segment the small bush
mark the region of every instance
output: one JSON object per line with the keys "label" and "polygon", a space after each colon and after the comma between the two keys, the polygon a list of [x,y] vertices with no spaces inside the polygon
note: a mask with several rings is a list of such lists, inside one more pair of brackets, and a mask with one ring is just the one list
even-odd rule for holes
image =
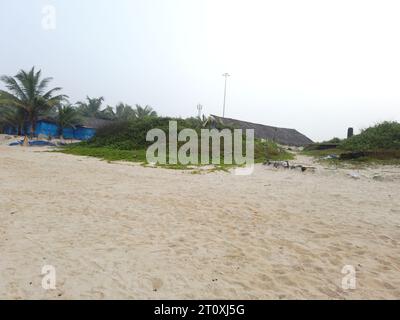
{"label": "small bush", "polygon": [[396,122],[386,122],[381,123],[363,130],[360,134],[346,140],[341,143],[340,146],[342,149],[354,151],[365,151],[388,150],[395,150],[400,149],[400,123]]}
{"label": "small bush", "polygon": [[323,143],[330,144],[337,144],[341,143],[342,140],[340,138],[336,137],[335,137]]}

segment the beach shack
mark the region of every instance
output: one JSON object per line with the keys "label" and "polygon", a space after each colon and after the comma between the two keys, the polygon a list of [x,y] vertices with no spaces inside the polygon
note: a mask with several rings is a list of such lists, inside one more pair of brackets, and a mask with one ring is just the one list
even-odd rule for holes
{"label": "beach shack", "polygon": [[283,128],[254,123],[249,122],[230,118],[225,118],[214,115],[210,115],[214,122],[215,121],[236,128],[244,130],[249,129],[253,129],[254,131],[255,138],[266,140],[270,140],[283,145],[300,147],[301,146],[305,146],[314,142],[306,136],[295,129]]}
{"label": "beach shack", "polygon": [[[110,123],[112,121],[94,118],[84,118],[81,124],[74,127],[63,128],[63,136],[65,139],[84,140],[88,140],[93,137],[96,133],[97,129]],[[60,136],[60,129],[57,123],[53,118],[47,117],[40,117],[36,125],[36,129],[35,133],[37,137],[39,135],[48,137],[55,138]],[[4,134],[14,135],[18,135],[18,128],[9,125],[4,128]],[[30,135],[30,125],[27,123],[21,131],[21,135]]]}

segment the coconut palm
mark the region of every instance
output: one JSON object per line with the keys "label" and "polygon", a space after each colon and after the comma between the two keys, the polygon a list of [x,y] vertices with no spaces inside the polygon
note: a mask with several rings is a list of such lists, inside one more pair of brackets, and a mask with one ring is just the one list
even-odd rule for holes
{"label": "coconut palm", "polygon": [[114,110],[111,106],[108,106],[98,114],[98,118],[104,119],[107,120],[114,120],[116,118],[116,114]]}
{"label": "coconut palm", "polygon": [[8,91],[0,90],[0,105],[21,109],[26,113],[26,120],[29,121],[31,137],[35,135],[36,125],[38,117],[47,112],[62,101],[68,97],[65,95],[56,95],[56,92],[60,91],[61,87],[56,87],[47,91],[45,90],[53,78],[47,78],[41,79],[41,70],[36,72],[34,67],[28,72],[21,70],[15,77],[7,76],[3,76],[0,78],[2,82],[4,82]]}
{"label": "coconut palm", "polygon": [[135,111],[130,105],[122,103],[119,103],[116,107],[115,118],[116,120],[123,121],[134,119],[136,117],[136,113]]}
{"label": "coconut palm", "polygon": [[156,111],[153,110],[153,108],[147,105],[143,108],[143,107],[137,104],[135,110],[136,118],[141,119],[149,117],[156,117],[158,116],[156,112]]}
{"label": "coconut palm", "polygon": [[101,118],[102,114],[101,115],[102,111],[101,109],[104,99],[103,97],[95,98],[90,98],[88,95],[86,98],[86,102],[82,102],[82,101],[77,102],[78,108],[78,110],[82,116],[89,117]]}
{"label": "coconut palm", "polygon": [[82,120],[80,115],[76,108],[75,109],[72,105],[68,104],[69,105],[59,105],[57,109],[58,109],[57,116],[56,116],[58,127],[59,132],[59,136],[63,138],[63,134],[64,128],[66,128],[70,127],[75,128],[76,125],[80,124]]}
{"label": "coconut palm", "polygon": [[0,128],[3,128],[7,126],[10,126],[14,128],[17,128],[17,135],[21,135],[24,125],[26,118],[26,113],[24,109],[6,106],[0,106]]}

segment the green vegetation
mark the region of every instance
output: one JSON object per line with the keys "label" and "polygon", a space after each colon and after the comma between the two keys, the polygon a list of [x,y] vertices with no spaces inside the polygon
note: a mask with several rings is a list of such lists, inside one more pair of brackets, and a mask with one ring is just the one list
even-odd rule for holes
{"label": "green vegetation", "polygon": [[400,124],[396,122],[384,122],[363,130],[360,134],[341,141],[335,147],[323,149],[320,148],[328,143],[313,144],[304,149],[303,154],[319,158],[323,158],[327,156],[336,156],[338,159],[324,159],[330,163],[338,164],[342,163],[347,164],[361,165],[370,164],[400,164]]}
{"label": "green vegetation", "polygon": [[[189,128],[194,129],[201,137],[200,130],[204,128],[204,124],[200,119],[194,118],[183,119],[154,117],[145,117],[141,119],[135,117],[129,121],[119,121],[113,122],[99,130],[94,138],[88,141],[67,146],[61,149],[61,152],[70,154],[97,157],[109,161],[124,161],[139,162],[148,165],[146,161],[146,148],[154,143],[146,141],[147,132],[155,128],[163,130],[166,134],[168,143],[169,123],[172,120],[176,120],[178,125],[178,132],[183,129]],[[268,160],[288,160],[293,159],[293,155],[277,145],[270,141],[265,142],[260,140],[256,140],[254,154],[256,164]],[[221,156],[220,164],[216,164],[213,170],[227,170],[235,166],[235,164],[228,165],[224,163],[224,144],[222,139],[220,148]],[[194,169],[196,165],[184,165],[179,163],[177,164],[158,165],[161,167],[172,169]],[[233,129],[217,124],[212,124],[219,129]],[[245,140],[243,139],[242,150],[245,150]],[[187,142],[178,142],[178,148],[182,145]],[[201,150],[199,146],[199,159]],[[200,140],[198,144],[200,147]]]}
{"label": "green vegetation", "polygon": [[69,105],[59,105],[57,108],[57,113],[55,116],[57,124],[58,124],[59,136],[63,137],[63,132],[64,128],[74,127],[81,123],[82,119],[77,111],[73,106]]}
{"label": "green vegetation", "polygon": [[[196,118],[179,119],[164,117],[159,117],[152,107],[136,105],[134,107],[120,102],[115,108],[110,106],[103,107],[104,97],[92,98],[88,96],[74,105],[68,102],[66,95],[56,94],[62,89],[58,87],[49,90],[45,90],[53,78],[46,78],[42,79],[40,70],[36,72],[34,67],[28,72],[21,70],[15,77],[5,76],[0,77],[8,91],[0,90],[0,131],[7,126],[17,128],[18,134],[29,131],[35,137],[36,124],[40,117],[47,117],[56,122],[59,128],[59,136],[63,134],[63,129],[82,125],[85,117],[96,118],[106,120],[114,120],[110,124],[98,130],[96,136],[89,141],[67,146],[59,151],[70,154],[97,157],[109,161],[134,161],[146,164],[146,150],[153,142],[146,142],[146,136],[149,131],[156,128],[166,132],[168,145],[169,124],[170,120],[176,120],[178,125],[178,132],[187,128],[194,129],[200,138],[202,128],[223,130],[224,129],[233,130],[233,128],[223,125],[211,117],[202,119]],[[293,159],[292,155],[272,142],[264,142],[255,140],[255,162],[263,162],[267,160],[280,160]],[[221,155],[219,164],[214,165],[214,170],[226,170],[235,165],[224,165],[224,140],[221,138],[220,151]],[[173,169],[184,169],[194,167],[179,164],[163,166]],[[243,136],[242,150],[246,149],[246,144]],[[187,142],[178,142],[179,148]],[[210,154],[212,141],[210,140]]]}
{"label": "green vegetation", "polygon": [[80,101],[76,103],[77,107],[77,110],[82,116],[87,117],[99,118],[104,119],[108,118],[107,113],[108,110],[101,110],[102,104],[104,100],[104,98],[103,97],[95,98],[91,98],[87,96],[85,101]]}
{"label": "green vegetation", "polygon": [[153,109],[152,107],[148,106],[143,107],[137,104],[134,108],[127,104],[122,103],[122,102],[116,105],[115,108],[108,106],[103,109],[102,105],[104,101],[104,97],[92,98],[87,96],[85,101],[80,101],[76,103],[77,107],[77,110],[82,116],[87,117],[96,118],[105,120],[128,121],[136,119],[140,119],[151,118],[157,117],[157,113]]}
{"label": "green vegetation", "polygon": [[[147,165],[146,156],[146,149],[143,148],[139,149],[120,149],[113,147],[105,147],[95,146],[87,142],[80,142],[82,143],[73,144],[63,147],[56,151],[74,155],[96,157],[108,161],[119,161],[138,162]],[[277,146],[273,143],[265,143],[267,142],[256,141],[255,146],[255,163],[261,163],[267,160],[291,160],[294,156],[286,151]],[[175,164],[157,165],[160,167],[171,169],[177,169],[181,170],[194,169],[195,165],[184,165],[179,163]],[[223,164],[223,158],[221,155],[221,164],[215,166],[211,171],[218,170],[226,171],[237,166],[234,164]]]}
{"label": "green vegetation", "polygon": [[255,158],[256,163],[259,162],[263,162],[266,160],[281,161],[294,159],[294,155],[276,144],[275,142],[270,141],[262,142],[258,140],[256,140],[255,145]]}
{"label": "green vegetation", "polygon": [[48,90],[46,89],[52,78],[47,78],[41,79],[41,70],[36,72],[34,67],[28,72],[21,70],[15,77],[7,76],[2,76],[1,80],[5,85],[8,91],[0,90],[0,104],[3,110],[0,115],[5,113],[8,115],[0,117],[3,119],[0,122],[4,123],[6,118],[8,124],[14,123],[18,128],[18,132],[21,132],[25,121],[29,122],[31,135],[35,135],[36,125],[39,116],[49,111],[54,107],[58,105],[68,97],[64,95],[54,95],[62,89],[58,87]]}
{"label": "green vegetation", "polygon": [[84,124],[84,118],[94,118],[106,120],[123,121],[130,121],[136,119],[156,118],[157,114],[152,107],[136,105],[134,108],[127,104],[121,102],[114,107],[110,106],[103,107],[104,97],[92,98],[87,96],[84,101],[79,101],[74,105],[68,102],[66,95],[56,95],[62,89],[58,87],[49,90],[45,90],[53,78],[42,78],[41,70],[36,71],[34,67],[29,71],[20,70],[15,77],[3,75],[0,79],[5,85],[6,90],[0,90],[0,132],[4,131],[6,127],[14,127],[19,135],[30,130],[31,137],[35,136],[36,126],[39,118],[47,118],[60,124],[59,136],[62,132],[62,128],[66,128]]}
{"label": "green vegetation", "polygon": [[21,108],[17,108],[5,105],[0,105],[0,129],[6,126],[12,126],[16,128],[19,135],[21,135],[22,129],[24,125],[25,117],[25,111]]}
{"label": "green vegetation", "polygon": [[342,142],[340,146],[345,150],[355,151],[364,151],[395,150],[400,150],[400,123],[394,122],[384,122],[363,130],[360,134],[353,137]]}
{"label": "green vegetation", "polygon": [[169,130],[169,120],[178,120],[178,131],[183,128],[192,124],[187,120],[167,118],[157,117],[146,117],[144,118],[134,118],[128,121],[117,121],[113,122],[108,125],[101,128],[96,132],[96,136],[88,142],[88,145],[94,147],[106,147],[118,150],[130,150],[146,148],[153,143],[146,141],[147,132],[154,128],[159,128],[168,134]]}
{"label": "green vegetation", "polygon": [[100,158],[107,161],[121,161],[140,162],[144,163],[146,160],[146,154],[145,150],[124,150],[114,149],[107,147],[93,147],[89,146],[85,142],[69,145],[56,151],[59,152],[75,155],[95,157]]}
{"label": "green vegetation", "polygon": [[333,138],[327,141],[326,141],[322,143],[331,144],[340,144],[342,141],[340,138],[336,137]]}

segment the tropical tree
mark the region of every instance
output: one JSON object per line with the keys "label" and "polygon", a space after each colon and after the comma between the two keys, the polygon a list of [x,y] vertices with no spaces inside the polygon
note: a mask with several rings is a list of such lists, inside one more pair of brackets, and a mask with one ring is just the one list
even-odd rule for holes
{"label": "tropical tree", "polygon": [[135,111],[130,105],[122,103],[119,103],[116,107],[115,118],[116,120],[123,121],[130,120],[136,118],[136,113]]}
{"label": "tropical tree", "polygon": [[113,108],[111,106],[107,106],[106,108],[99,113],[98,117],[102,119],[110,120],[114,120],[116,117],[116,115]]}
{"label": "tropical tree", "polygon": [[13,77],[4,75],[0,79],[5,85],[8,91],[0,90],[0,105],[16,108],[20,110],[19,117],[22,118],[22,114],[25,114],[26,118],[30,125],[30,129],[31,137],[35,135],[37,119],[41,115],[47,112],[62,101],[68,97],[64,95],[55,94],[63,88],[56,87],[47,91],[45,90],[53,78],[47,78],[41,79],[41,70],[36,72],[34,67],[28,72],[20,70],[17,75]]}
{"label": "tropical tree", "polygon": [[57,115],[56,118],[58,126],[59,134],[59,136],[63,138],[63,132],[65,128],[69,128],[70,127],[75,128],[75,126],[80,124],[82,121],[81,115],[79,113],[76,108],[75,109],[72,105],[68,104],[69,105],[59,105],[57,109],[58,109]]}
{"label": "tropical tree", "polygon": [[23,109],[6,106],[0,106],[0,128],[5,128],[6,126],[10,126],[14,128],[17,128],[17,135],[21,135],[24,125],[26,118],[26,113]]}
{"label": "tropical tree", "polygon": [[143,108],[143,107],[137,104],[136,106],[135,113],[136,118],[141,119],[151,117],[156,117],[158,116],[156,112],[156,111],[153,110],[153,108],[147,105]]}
{"label": "tropical tree", "polygon": [[79,101],[77,104],[79,113],[83,116],[88,117],[102,118],[102,111],[101,109],[104,99],[103,97],[95,98],[90,98],[88,95],[86,98],[86,102]]}

